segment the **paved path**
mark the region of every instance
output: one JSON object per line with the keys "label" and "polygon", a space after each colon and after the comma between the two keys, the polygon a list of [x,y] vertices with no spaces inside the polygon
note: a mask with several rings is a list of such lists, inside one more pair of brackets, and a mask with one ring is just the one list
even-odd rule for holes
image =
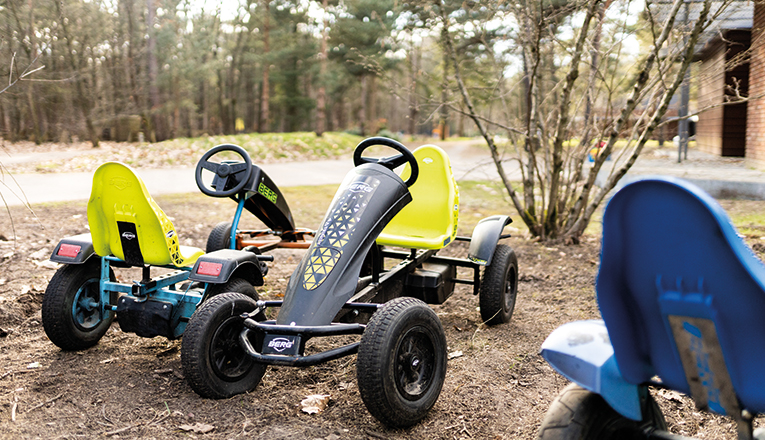
{"label": "paved path", "polygon": [[[77,200],[86,200],[89,196],[92,183],[92,172],[76,173],[17,174],[0,176],[0,194],[8,205],[19,205],[27,201],[32,204],[51,202]],[[303,162],[266,164],[263,168],[279,187],[320,185],[327,184],[340,184],[347,173],[352,167],[350,156],[344,159]],[[489,156],[484,151],[474,146],[474,141],[465,143],[452,141],[447,143],[455,174],[458,179],[482,180],[496,178],[497,174]],[[152,195],[198,192],[194,177],[194,168],[179,168],[177,169],[140,169],[138,172]],[[40,153],[36,154],[16,155],[1,158],[5,163],[44,160],[50,160],[52,153]],[[63,160],[78,154],[78,152],[66,152],[56,158]]]}
{"label": "paved path", "polygon": [[[687,160],[677,163],[677,149],[666,148],[640,158],[629,172],[628,178],[649,174],[673,175],[691,180],[715,196],[741,196],[765,200],[765,172],[746,167],[743,160],[722,158],[691,150]],[[51,173],[47,174],[20,174],[0,176],[0,194],[8,205],[19,205],[26,201],[32,204],[61,201],[85,200],[89,197],[93,173]],[[262,166],[279,187],[330,184],[339,184],[352,166],[350,157],[337,160],[269,164]],[[455,176],[458,180],[485,180],[498,178],[496,169],[485,149],[480,148],[481,141],[450,141],[441,145],[450,155]],[[192,168],[174,169],[141,169],[139,173],[152,195],[198,192]],[[505,163],[505,171],[512,180],[520,180],[521,176],[517,162],[511,161]],[[3,161],[34,161],[40,159],[34,155],[16,155],[10,158],[2,157]],[[59,159],[64,160],[76,153],[66,152]],[[50,160],[51,153],[45,153],[44,160]],[[601,178],[605,178],[608,171],[604,170]]]}

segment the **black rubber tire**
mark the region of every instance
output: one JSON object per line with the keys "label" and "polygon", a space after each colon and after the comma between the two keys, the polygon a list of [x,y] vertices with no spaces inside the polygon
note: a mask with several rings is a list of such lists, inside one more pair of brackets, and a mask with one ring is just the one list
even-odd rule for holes
{"label": "black rubber tire", "polygon": [[415,298],[401,297],[387,302],[374,313],[361,338],[357,362],[357,379],[361,397],[370,413],[386,426],[399,428],[410,426],[423,419],[439,397],[445,379],[446,369],[447,346],[443,327],[435,312],[423,302]]}
{"label": "black rubber tire", "polygon": [[209,234],[206,246],[206,253],[210,253],[222,249],[229,249],[230,244],[231,222],[221,222],[216,225]]}
{"label": "black rubber tire", "polygon": [[510,322],[514,309],[517,295],[518,269],[517,257],[513,249],[508,245],[498,244],[495,249],[491,262],[484,270],[479,295],[479,306],[482,320],[488,325],[495,325]]}
{"label": "black rubber tire", "polygon": [[207,293],[207,297],[208,299],[226,292],[234,292],[243,294],[257,301],[259,297],[256,290],[249,282],[244,279],[232,276],[226,283],[220,284],[212,284],[208,286]]}
{"label": "black rubber tire", "polygon": [[651,428],[666,430],[667,426],[662,413],[655,400],[648,393],[644,408],[646,408],[643,421],[639,422],[628,419],[614,411],[603,399],[600,395],[588,391],[572,383],[565,388],[558,397],[554,400],[541,424],[538,436],[538,440],[640,440],[648,438],[644,430]]}
{"label": "black rubber tire", "polygon": [[[42,305],[42,320],[45,333],[54,344],[64,350],[73,351],[85,349],[96,345],[110,327],[115,315],[113,311],[102,313],[98,310],[100,299],[99,281],[100,277],[100,259],[95,258],[83,264],[73,265],[65,265],[58,269],[49,282],[44,295]],[[116,304],[117,293],[113,293],[109,301],[112,305]],[[115,280],[114,275],[110,267],[110,279]],[[75,299],[79,305],[75,312]],[[91,304],[85,304],[90,298]]]}
{"label": "black rubber tire", "polygon": [[253,390],[259,383],[266,371],[266,365],[254,361],[239,345],[239,336],[244,325],[240,315],[246,312],[252,312],[256,307],[255,300],[240,293],[228,292],[214,297],[203,303],[192,316],[185,330],[181,345],[181,361],[184,374],[191,388],[199,395],[205,398],[222,399]]}

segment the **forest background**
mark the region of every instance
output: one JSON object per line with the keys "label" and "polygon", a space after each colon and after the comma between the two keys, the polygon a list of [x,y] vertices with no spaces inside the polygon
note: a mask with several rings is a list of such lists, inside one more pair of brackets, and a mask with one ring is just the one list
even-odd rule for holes
{"label": "forest background", "polygon": [[[376,134],[382,129],[413,134],[476,134],[476,130],[465,117],[437,20],[427,2],[387,0],[228,0],[224,1],[164,0],[7,0],[0,4],[0,72],[13,86],[0,95],[0,129],[5,140],[70,141],[73,135],[97,145],[99,139],[132,140],[142,131],[147,141],[241,132],[350,131],[363,135]],[[469,2],[443,1],[456,26],[452,35],[468,84],[485,114],[512,111],[521,117],[522,91],[519,87],[521,47],[517,42],[518,25],[503,2]],[[551,76],[557,67],[552,59],[547,67]],[[548,9],[568,3],[551,1]],[[498,100],[497,87],[507,88]]]}
{"label": "forest background", "polygon": [[231,0],[208,3],[184,0],[65,0],[57,1],[7,0],[0,5],[0,57],[3,61],[0,73],[13,85],[0,96],[0,127],[6,140],[67,141],[76,136],[97,145],[99,139],[133,140],[139,130],[148,141],[240,132],[342,131],[348,129],[362,135],[378,133],[382,129],[431,134],[434,95],[440,100],[443,76],[437,40],[430,39],[424,23],[407,12],[410,6],[391,0],[310,1],[306,0]]}
{"label": "forest background", "polygon": [[[240,133],[348,131],[360,135],[479,135],[484,139],[510,201],[533,237],[577,243],[594,213],[639,156],[648,141],[665,135],[668,108],[681,87],[685,95],[699,46],[719,32],[717,25],[727,10],[751,10],[751,3],[733,0],[519,0],[515,1],[431,0],[222,0],[0,0],[0,75],[7,75],[8,86],[0,92],[0,130],[5,141],[66,142],[76,137],[97,146],[100,139],[155,142],[173,138]],[[734,89],[726,91],[726,104],[748,99]],[[518,187],[505,169],[515,165],[522,175]],[[682,127],[691,115],[675,113],[674,121]]]}

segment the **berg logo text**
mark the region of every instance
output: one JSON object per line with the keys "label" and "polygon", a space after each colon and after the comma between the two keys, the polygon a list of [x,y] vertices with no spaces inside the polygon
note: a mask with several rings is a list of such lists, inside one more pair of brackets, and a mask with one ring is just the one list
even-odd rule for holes
{"label": "berg logo text", "polygon": [[279,352],[283,352],[284,350],[289,349],[294,345],[294,341],[286,338],[275,338],[269,342],[267,347],[272,348]]}

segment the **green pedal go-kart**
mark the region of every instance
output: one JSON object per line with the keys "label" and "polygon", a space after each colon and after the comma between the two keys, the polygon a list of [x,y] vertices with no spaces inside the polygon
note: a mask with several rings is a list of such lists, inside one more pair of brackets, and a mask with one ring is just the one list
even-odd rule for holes
{"label": "green pedal go-kart", "polygon": [[[101,164],[94,174],[92,191],[87,208],[90,233],[64,238],[55,247],[50,260],[62,264],[50,281],[43,298],[42,315],[44,329],[51,342],[65,350],[82,350],[97,344],[116,317],[121,329],[145,337],[164,336],[172,340],[182,336],[190,319],[201,303],[224,292],[235,292],[254,301],[259,299],[254,286],[262,286],[268,269],[265,262],[274,260],[271,256],[261,255],[258,247],[250,247],[242,250],[224,249],[206,253],[200,249],[181,245],[173,224],[149,194],[143,182],[129,166],[115,162]],[[197,184],[205,194],[240,199],[235,216],[238,221],[246,200],[254,211],[260,198],[254,187],[271,181],[251,161],[244,149],[234,145],[220,145],[207,152],[197,164]],[[114,268],[141,268],[141,280],[128,283],[116,282]],[[210,157],[225,151],[240,156],[241,160],[213,162]],[[208,185],[202,177],[203,170],[213,171],[213,182]],[[152,268],[162,268],[162,275],[152,276]],[[261,211],[269,212],[270,204]]]}
{"label": "green pedal go-kart", "polygon": [[[186,379],[197,393],[206,398],[225,398],[255,389],[269,365],[306,367],[357,353],[357,377],[360,394],[370,413],[389,427],[405,427],[419,422],[434,405],[439,396],[446,374],[447,346],[441,321],[427,304],[441,304],[449,298],[457,283],[471,285],[479,300],[481,319],[492,325],[510,321],[516,300],[518,272],[516,253],[507,245],[498,243],[510,218],[502,215],[489,217],[479,222],[470,238],[457,236],[459,194],[447,154],[437,146],[425,145],[412,152],[395,140],[374,137],[360,142],[354,153],[354,166],[339,188],[318,230],[305,235],[315,237],[289,280],[283,301],[259,301],[251,296],[233,292],[220,294],[201,304],[188,323],[181,348],[181,358]],[[295,241],[300,234],[282,233],[293,230],[290,212],[273,182],[266,182],[261,190],[262,206],[269,206],[268,220],[279,236]],[[233,224],[225,224],[207,240],[219,247],[239,248],[251,233],[237,230],[237,218]],[[308,339],[338,335],[361,335],[359,341],[322,351],[306,349]],[[439,256],[437,252],[456,240],[470,241],[467,258]],[[377,145],[393,148],[399,154],[382,158],[363,157],[364,150]],[[279,308],[276,320],[265,320],[267,308]],[[460,279],[456,268],[472,269],[472,277]],[[404,165],[400,177],[392,170]]]}

